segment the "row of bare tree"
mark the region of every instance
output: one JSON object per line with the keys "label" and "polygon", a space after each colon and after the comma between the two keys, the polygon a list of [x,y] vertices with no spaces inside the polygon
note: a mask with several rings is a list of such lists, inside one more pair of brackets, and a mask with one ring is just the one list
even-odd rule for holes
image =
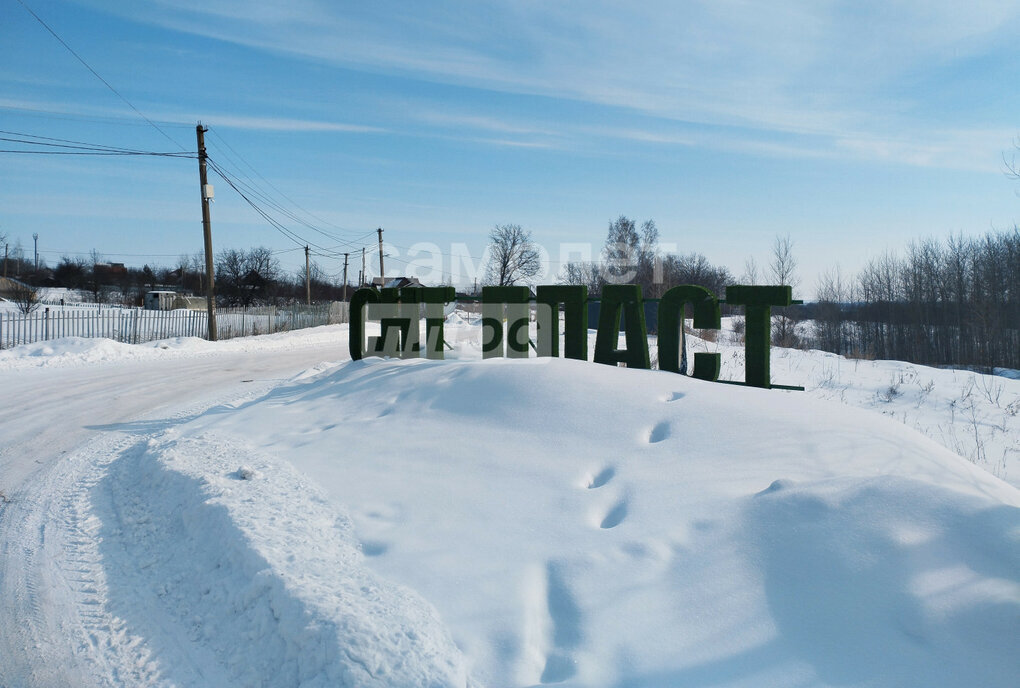
{"label": "row of bare tree", "polygon": [[844,280],[837,270],[821,277],[817,302],[807,312],[816,322],[816,347],[832,352],[877,358],[904,360],[924,364],[1020,368],[1020,228],[1008,231],[992,232],[981,238],[952,237],[944,242],[932,239],[912,243],[903,258],[888,254],[872,261],[852,280]]}
{"label": "row of bare tree", "polygon": [[622,215],[618,219],[610,223],[602,253],[602,260],[572,262],[565,265],[562,280],[568,284],[586,285],[591,296],[598,296],[606,284],[639,284],[646,298],[659,298],[671,287],[683,284],[693,284],[703,286],[722,298],[726,285],[734,283],[732,276],[726,267],[712,265],[703,254],[694,252],[686,254],[663,253],[659,247],[659,232],[653,220],[644,221],[639,230],[637,223]]}
{"label": "row of bare tree", "polygon": [[[56,286],[79,290],[88,293],[94,303],[116,303],[129,306],[141,305],[144,292],[153,289],[170,289],[202,295],[205,287],[205,262],[203,253],[181,256],[173,267],[158,266],[137,268],[108,263],[98,251],[93,251],[87,256],[63,256],[54,268],[23,274],[21,285],[25,313],[37,307],[37,287]],[[215,257],[215,273],[217,300],[221,305],[240,306],[267,305],[306,300],[305,270],[292,274],[284,271],[274,253],[264,246],[248,249],[223,249]],[[308,276],[311,298],[318,302],[344,299],[344,289],[337,279],[328,274],[316,263],[311,262]]]}

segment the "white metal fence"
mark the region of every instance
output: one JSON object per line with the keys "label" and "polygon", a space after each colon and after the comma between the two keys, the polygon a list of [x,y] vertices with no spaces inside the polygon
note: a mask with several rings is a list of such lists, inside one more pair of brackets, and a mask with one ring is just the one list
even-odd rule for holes
{"label": "white metal fence", "polygon": [[297,305],[282,307],[271,306],[248,308],[218,308],[216,312],[217,335],[219,339],[274,333],[330,324],[345,323],[349,321],[349,304],[345,302],[333,302],[328,304],[314,305]]}
{"label": "white metal fence", "polygon": [[[207,312],[186,310],[158,311],[77,305],[72,308],[55,306],[43,307],[27,315],[19,312],[0,312],[0,349],[65,337],[108,338],[119,342],[136,344],[166,338],[188,336],[208,338]],[[335,302],[330,304],[308,306],[298,305],[285,307],[231,308],[217,309],[217,339],[221,339],[294,330],[322,325],[348,322],[348,303]]]}

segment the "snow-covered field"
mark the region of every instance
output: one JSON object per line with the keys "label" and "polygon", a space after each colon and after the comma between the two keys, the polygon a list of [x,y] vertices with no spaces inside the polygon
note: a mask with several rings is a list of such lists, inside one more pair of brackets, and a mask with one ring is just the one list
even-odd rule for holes
{"label": "snow-covered field", "polygon": [[[569,360],[481,361],[478,325],[454,315],[446,337],[456,346],[445,361],[348,360],[346,325],[213,344],[189,338],[135,346],[70,339],[0,353],[0,686],[464,686],[1015,686],[1020,670],[1019,380],[891,362],[853,361],[818,352],[774,351],[773,380],[807,387],[800,393],[716,385],[657,371],[626,370]],[[740,347],[697,342],[723,354],[723,379],[743,376]]]}

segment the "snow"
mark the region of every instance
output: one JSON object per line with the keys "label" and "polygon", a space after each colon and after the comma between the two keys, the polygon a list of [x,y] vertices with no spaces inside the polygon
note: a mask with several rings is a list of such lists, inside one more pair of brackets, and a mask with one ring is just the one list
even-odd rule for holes
{"label": "snow", "polygon": [[[183,339],[137,347],[68,340],[0,353],[0,389],[49,391],[54,400],[26,406],[55,425],[58,393],[71,380],[89,399],[66,395],[64,432],[17,423],[18,401],[5,397],[0,433],[17,439],[17,451],[0,453],[0,595],[0,685],[187,685],[788,686],[1014,686],[1020,661],[1020,492],[999,477],[1015,480],[1017,380],[889,362],[851,361],[818,352],[775,351],[773,379],[809,388],[803,394],[712,384],[677,375],[564,360],[480,360],[477,321],[455,315],[448,323],[449,361],[348,359],[345,326],[214,343]],[[740,378],[740,348],[698,341],[697,346],[723,353],[723,378]],[[951,451],[970,434],[988,455],[1002,448],[1003,465]],[[174,402],[152,398],[161,380]],[[29,431],[45,436],[40,446],[22,438]],[[218,388],[200,393],[200,379]]]}
{"label": "snow", "polygon": [[288,350],[297,344],[302,346],[329,344],[336,347],[338,355],[346,352],[346,342],[337,341],[339,337],[346,337],[347,324],[334,326],[324,326],[257,337],[237,338],[215,343],[198,337],[178,337],[134,345],[102,338],[98,339],[75,337],[62,338],[0,350],[0,371],[42,367],[57,368],[88,366],[100,363],[122,363],[128,361],[146,361],[178,359],[235,353],[268,353]]}

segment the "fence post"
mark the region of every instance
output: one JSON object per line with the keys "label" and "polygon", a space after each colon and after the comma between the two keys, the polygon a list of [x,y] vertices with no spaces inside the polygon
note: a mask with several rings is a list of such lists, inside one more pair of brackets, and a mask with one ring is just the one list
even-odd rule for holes
{"label": "fence post", "polygon": [[49,333],[50,333],[49,322],[50,311],[49,308],[45,308],[44,314],[45,322],[44,330],[45,332],[45,340],[50,340]]}

